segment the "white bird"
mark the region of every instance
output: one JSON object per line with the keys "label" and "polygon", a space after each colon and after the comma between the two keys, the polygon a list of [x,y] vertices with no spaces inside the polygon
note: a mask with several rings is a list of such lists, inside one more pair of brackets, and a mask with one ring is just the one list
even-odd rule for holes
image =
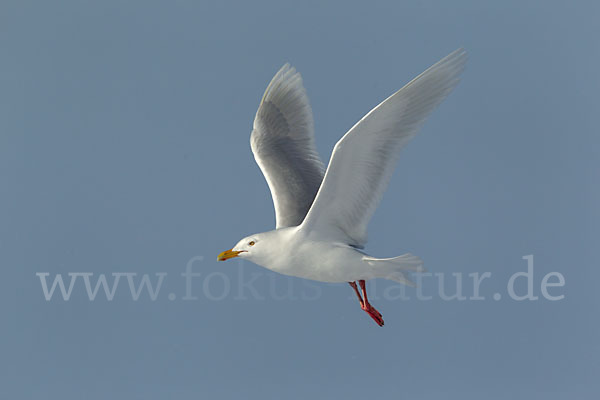
{"label": "white bird", "polygon": [[[255,118],[251,135],[251,147],[256,161],[265,177],[271,192],[276,214],[276,230],[246,236],[232,248],[218,255],[219,262],[239,256],[278,273],[324,282],[349,282],[358,297],[361,306],[381,327],[384,323],[381,315],[368,301],[364,281],[375,278],[384,278],[407,284],[412,284],[407,273],[423,271],[423,261],[418,257],[406,253],[398,257],[381,259],[371,257],[361,251],[367,240],[367,226],[389,182],[401,149],[414,136],[432,111],[455,87],[466,62],[466,51],[458,49],[436,63],[370,111],[335,144],[326,172],[315,148],[312,111],[299,73],[287,64],[280,69],[269,84],[262,99]],[[361,285],[362,297],[357,288],[356,281]]]}

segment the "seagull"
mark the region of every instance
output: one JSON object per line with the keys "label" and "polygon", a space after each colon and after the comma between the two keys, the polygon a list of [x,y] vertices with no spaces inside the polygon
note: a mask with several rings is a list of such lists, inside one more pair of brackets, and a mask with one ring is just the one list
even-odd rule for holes
{"label": "seagull", "polygon": [[394,258],[374,258],[362,251],[367,241],[367,226],[389,182],[401,150],[417,133],[427,117],[456,86],[467,59],[465,50],[458,49],[436,63],[378,105],[357,122],[335,145],[326,170],[315,147],[312,111],[300,74],[288,64],[284,65],[272,79],[263,96],[256,114],[250,139],[253,155],[267,182],[275,208],[276,224],[275,230],[253,234],[242,239],[231,249],[218,254],[218,261],[239,257],[281,274],[324,282],[349,284],[357,295],[360,306],[379,326],[385,325],[382,316],[369,302],[364,281],[376,278],[383,278],[413,286],[409,273],[424,271],[423,260],[409,253]]}

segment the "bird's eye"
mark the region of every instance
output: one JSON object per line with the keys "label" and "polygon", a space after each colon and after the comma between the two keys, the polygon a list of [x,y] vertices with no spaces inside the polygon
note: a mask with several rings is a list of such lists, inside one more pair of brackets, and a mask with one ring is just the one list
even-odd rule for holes
{"label": "bird's eye", "polygon": [[250,246],[254,246],[255,245],[255,241],[251,241],[247,244]]}

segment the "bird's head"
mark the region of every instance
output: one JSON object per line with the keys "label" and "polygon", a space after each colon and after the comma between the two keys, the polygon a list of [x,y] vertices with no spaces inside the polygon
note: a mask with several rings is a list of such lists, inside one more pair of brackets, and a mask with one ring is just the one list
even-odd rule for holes
{"label": "bird's head", "polygon": [[232,249],[224,251],[218,255],[217,261],[224,261],[234,257],[247,258],[252,259],[259,255],[261,251],[263,238],[260,234],[256,234],[244,238],[239,241]]}

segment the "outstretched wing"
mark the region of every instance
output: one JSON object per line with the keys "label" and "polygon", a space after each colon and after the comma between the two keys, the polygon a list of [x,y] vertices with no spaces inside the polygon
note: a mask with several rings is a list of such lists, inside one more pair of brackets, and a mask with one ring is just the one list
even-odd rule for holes
{"label": "outstretched wing", "polygon": [[265,177],[271,192],[276,214],[276,228],[300,225],[305,217],[316,195],[324,175],[324,166],[317,153],[314,142],[314,132],[312,112],[300,74],[286,63],[275,75],[266,90],[256,115],[251,136],[251,147],[256,161]]}
{"label": "outstretched wing", "polygon": [[450,93],[457,83],[466,61],[466,52],[462,49],[458,49],[431,67],[373,109],[358,122],[339,140],[334,149],[324,179],[314,202],[300,228],[315,237],[330,241],[334,240],[362,248],[367,241],[367,225],[382,197],[393,171],[401,149],[417,132],[433,109]]}

